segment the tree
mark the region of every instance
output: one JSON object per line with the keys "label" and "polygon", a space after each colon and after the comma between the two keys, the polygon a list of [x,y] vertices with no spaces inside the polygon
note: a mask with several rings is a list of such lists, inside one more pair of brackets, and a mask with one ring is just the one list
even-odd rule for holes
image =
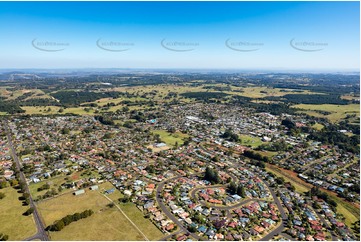
{"label": "tree", "polygon": [[2,189],[6,187],[7,187],[7,182],[5,181],[1,181],[0,184],[0,189]]}
{"label": "tree", "polygon": [[32,208],[30,208],[26,211],[22,214],[26,216],[27,216],[31,215],[34,211],[34,208],[30,207]]}
{"label": "tree", "polygon": [[239,185],[237,189],[237,195],[242,196],[240,197],[245,198],[246,197],[245,190],[243,185]]}
{"label": "tree", "polygon": [[61,231],[65,226],[64,221],[62,220],[59,221],[54,224],[54,230],[57,231]]}
{"label": "tree", "polygon": [[227,129],[220,137],[228,140],[233,142],[237,142],[240,141],[239,136],[237,134],[233,133],[231,129]]}
{"label": "tree", "polygon": [[16,185],[20,185],[19,184],[18,180],[14,179],[10,180],[10,185],[13,187],[18,186]]}
{"label": "tree", "polygon": [[4,198],[5,198],[6,194],[5,196],[5,193],[0,192],[0,200]]}
{"label": "tree", "polygon": [[65,127],[65,129],[64,127],[61,131],[62,134],[69,134],[70,133],[70,129]]}
{"label": "tree", "polygon": [[232,181],[229,185],[228,188],[230,193],[232,194],[236,194],[237,192],[237,184],[236,186],[235,182]]}
{"label": "tree", "polygon": [[1,233],[0,234],[0,241],[7,241],[9,237],[8,235]]}
{"label": "tree", "polygon": [[198,230],[193,226],[189,226],[188,229],[189,232],[194,233]]}
{"label": "tree", "polygon": [[221,180],[219,176],[217,171],[216,170],[211,168],[212,167],[207,167],[205,173],[204,179],[212,183],[213,184],[220,183]]}
{"label": "tree", "polygon": [[285,180],[283,177],[278,177],[274,180],[278,183],[277,184],[281,185],[284,184]]}

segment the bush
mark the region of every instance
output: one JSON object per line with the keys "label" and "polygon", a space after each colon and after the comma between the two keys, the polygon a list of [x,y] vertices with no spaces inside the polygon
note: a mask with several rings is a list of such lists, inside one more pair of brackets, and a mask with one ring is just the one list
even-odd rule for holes
{"label": "bush", "polygon": [[0,241],[4,241],[8,240],[9,236],[8,238],[8,235],[1,233],[0,234]]}
{"label": "bush", "polygon": [[27,216],[31,215],[34,211],[34,208],[30,208],[25,212],[24,211],[23,215]]}

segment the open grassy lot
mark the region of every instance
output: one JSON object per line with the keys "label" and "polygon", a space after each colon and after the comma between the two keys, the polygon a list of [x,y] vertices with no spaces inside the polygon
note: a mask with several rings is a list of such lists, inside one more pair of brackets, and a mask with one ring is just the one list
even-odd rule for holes
{"label": "open grassy lot", "polygon": [[343,95],[342,94],[341,99],[349,100],[353,100],[360,99],[360,96],[356,94],[349,94],[347,95]]}
{"label": "open grassy lot", "polygon": [[[298,104],[300,105],[295,105],[291,107],[299,108],[304,110],[306,111],[300,111],[306,113],[312,116],[328,118],[331,122],[337,122],[349,115],[355,114],[357,116],[355,117],[360,117],[360,105],[358,104],[339,105],[327,104],[315,105],[311,104]],[[331,112],[331,114],[325,115],[315,112],[317,111],[324,111]]]}
{"label": "open grassy lot", "polygon": [[266,165],[266,170],[271,172],[275,175],[279,177],[283,177],[285,180],[285,182],[291,182],[292,184],[295,188],[297,192],[302,193],[307,192],[312,188],[312,184],[310,187],[306,186],[297,180],[293,179],[289,179],[288,177],[284,175],[280,169],[275,168],[275,166],[272,166]]}
{"label": "open grassy lot", "polygon": [[[278,88],[262,87],[257,86],[253,87],[249,87],[243,88],[242,89],[243,92],[237,94],[239,95],[247,97],[254,98],[275,97],[283,96],[287,94],[316,94],[316,93],[308,91],[309,90],[304,90],[300,91],[298,89],[296,93],[295,90],[291,89],[282,89]],[[283,90],[285,91],[280,91]]]}
{"label": "open grassy lot", "polygon": [[[62,107],[54,106],[23,106],[21,107],[24,111],[25,109],[26,114],[31,114],[29,115],[36,114],[48,115],[55,114],[60,114],[58,110]],[[84,107],[78,107],[74,108],[65,108],[62,114],[73,113],[71,114],[88,115],[92,115],[94,114],[94,110],[89,110],[91,111],[87,112],[84,110]],[[50,107],[50,111],[49,109]]]}
{"label": "open grassy lot", "polygon": [[24,94],[29,95],[23,100],[40,99],[45,99],[51,98],[49,95],[45,94],[42,90],[38,89],[23,89],[12,91],[10,91],[3,87],[4,88],[0,88],[0,96],[3,97],[8,100],[13,100],[24,95]]}
{"label": "open grassy lot", "polygon": [[[158,240],[164,236],[164,234],[148,219],[144,218],[143,213],[132,203],[122,203],[118,205],[120,206],[120,207],[124,212],[142,231],[147,237],[148,239],[153,241]],[[142,229],[142,228],[146,228],[147,229]]]}
{"label": "open grassy lot", "polygon": [[22,201],[17,200],[21,194],[11,187],[6,187],[8,188],[1,189],[0,192],[5,193],[6,197],[0,200],[0,232],[8,235],[10,240],[23,240],[35,234],[36,232],[36,226],[32,215],[30,216],[26,216],[22,215],[30,206],[22,206]]}
{"label": "open grassy lot", "polygon": [[264,156],[268,156],[267,157],[271,158],[279,153],[275,151],[255,151],[258,153]]}
{"label": "open grassy lot", "polygon": [[324,127],[322,124],[316,123],[311,127],[317,130],[322,130]]}
{"label": "open grassy lot", "polygon": [[239,136],[241,140],[241,145],[247,146],[251,146],[253,148],[259,147],[260,145],[264,143],[265,144],[268,142],[262,142],[262,140],[258,137],[253,136],[249,135],[241,135]]}
{"label": "open grassy lot", "polygon": [[[123,198],[124,196],[119,190],[115,189],[116,190],[112,193],[110,194],[106,194],[108,195],[106,196],[115,202],[118,202],[116,201],[120,198]],[[104,183],[99,186],[101,192],[103,192],[110,189],[114,188],[114,187],[111,183],[107,182]]]}
{"label": "open grassy lot", "polygon": [[[82,220],[75,222],[65,227],[62,231],[58,232],[51,232],[50,235],[52,240],[61,241],[65,241],[80,240],[87,241],[98,240],[107,241],[118,240],[133,241],[135,240],[140,241],[144,240],[143,236],[137,231],[133,227],[129,222],[120,212],[116,207],[111,208],[104,208],[104,210],[95,212],[92,216]],[[104,197],[103,199],[107,201]]]}
{"label": "open grassy lot", "polygon": [[[91,217],[75,222],[66,227],[61,232],[51,232],[51,236],[52,240],[143,240],[143,237],[121,213],[116,207],[110,208],[107,206],[110,202],[99,192],[113,187],[110,183],[105,183],[100,185],[98,191],[90,191],[89,189],[85,189],[87,193],[76,196],[71,193],[69,193],[50,199],[42,201],[38,203],[38,208],[47,227],[55,221],[69,214],[72,214],[76,212],[81,212],[87,209],[91,209],[95,212]],[[121,195],[116,193],[117,191],[109,196],[115,199]]]}
{"label": "open grassy lot", "polygon": [[58,192],[58,187],[63,183],[65,182],[65,177],[67,176],[58,176],[43,180],[37,183],[30,183],[29,187],[31,195],[35,200],[39,195],[43,195],[49,190],[37,191],[38,187],[39,188],[45,184],[49,183],[50,187],[49,191],[50,190],[53,188],[55,188]]}
{"label": "open grassy lot", "polygon": [[[57,114],[60,108],[61,107],[51,106],[22,106],[24,107],[20,107],[27,113],[25,114],[42,114],[46,115],[53,114]],[[50,108],[50,111],[47,110]]]}
{"label": "open grassy lot", "polygon": [[182,145],[184,143],[184,139],[190,136],[186,135],[188,134],[184,134],[178,131],[174,133],[170,133],[164,130],[155,130],[151,132],[154,134],[158,134],[160,135],[160,139],[169,146],[175,146],[175,143],[178,142],[178,145]]}
{"label": "open grassy lot", "polygon": [[[351,224],[360,219],[360,209],[356,204],[352,204],[337,196],[337,194],[333,192],[323,189],[320,190],[327,193],[337,204],[337,212],[343,214],[345,217],[345,223],[351,228]],[[297,192],[302,193],[308,191],[312,188],[312,185],[308,183],[297,177],[296,173],[278,167],[270,164],[266,164],[266,170],[271,172],[280,177],[284,177],[286,182],[291,182],[291,184],[295,186]]]}

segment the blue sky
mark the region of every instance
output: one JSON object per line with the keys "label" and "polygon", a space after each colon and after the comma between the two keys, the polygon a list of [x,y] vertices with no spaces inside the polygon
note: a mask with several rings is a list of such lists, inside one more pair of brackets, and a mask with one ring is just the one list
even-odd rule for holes
{"label": "blue sky", "polygon": [[294,70],[358,70],[360,63],[360,25],[359,2],[0,2],[0,68],[196,68]]}

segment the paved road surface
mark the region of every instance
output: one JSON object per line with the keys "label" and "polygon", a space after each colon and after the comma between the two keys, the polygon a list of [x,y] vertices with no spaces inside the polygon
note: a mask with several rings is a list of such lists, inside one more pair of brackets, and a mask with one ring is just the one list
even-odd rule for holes
{"label": "paved road surface", "polygon": [[19,160],[16,154],[15,148],[14,147],[12,141],[11,133],[8,124],[6,119],[3,123],[7,134],[7,137],[11,153],[14,161],[16,165],[16,168],[20,175],[20,179],[25,185],[25,191],[30,195],[29,197],[30,207],[34,209],[33,215],[37,228],[37,234],[25,239],[26,241],[38,239],[44,241],[48,241],[49,239],[47,232],[45,231],[45,227],[42,221],[34,202],[30,194],[30,193],[24,174],[20,171],[21,167],[20,161]]}

